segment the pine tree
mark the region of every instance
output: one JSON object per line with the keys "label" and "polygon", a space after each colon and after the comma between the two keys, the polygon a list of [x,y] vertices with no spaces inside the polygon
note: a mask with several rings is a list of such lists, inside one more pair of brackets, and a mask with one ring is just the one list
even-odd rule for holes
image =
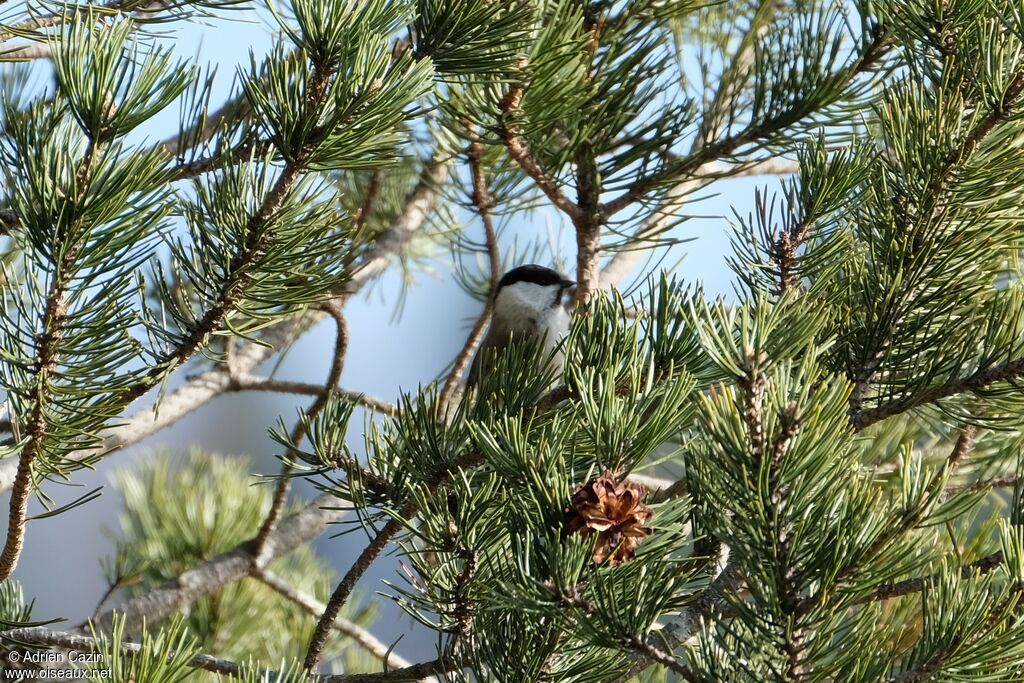
{"label": "pine tree", "polygon": [[[1024,443],[1024,297],[1020,253],[1024,245],[1024,5],[1017,0],[739,0],[721,3],[650,0],[305,0],[259,5],[280,32],[276,48],[238,74],[230,97],[213,102],[214,71],[176,56],[166,36],[199,21],[233,22],[239,0],[114,1],[98,4],[17,3],[1,18],[0,49],[10,64],[0,71],[0,216],[3,274],[0,382],[6,401],[0,484],[11,500],[0,564],[0,624],[5,672],[70,665],[24,655],[42,648],[98,652],[118,682],[209,680],[381,683],[388,681],[1017,681],[1024,680]],[[295,424],[271,424],[282,468],[267,487],[251,488],[248,462],[199,452],[172,465],[168,455],[118,478],[125,500],[116,554],[106,565],[111,587],[85,625],[41,623],[15,577],[34,495],[54,514],[87,515],[94,492],[59,507],[46,494],[52,487],[229,390],[308,394],[311,403]],[[338,387],[349,340],[344,305],[395,262],[409,274],[440,248],[450,250],[450,272],[483,308],[446,376],[389,402]],[[573,321],[559,374],[528,344],[505,353],[471,393],[459,386],[487,324],[500,273],[530,258],[532,246],[507,247],[519,221],[537,211],[575,237]],[[730,222],[735,296],[715,299],[658,260],[678,252],[678,225],[701,210],[696,201],[742,175],[774,176]],[[318,386],[255,374],[257,367],[325,318],[337,327],[329,377]],[[408,663],[372,635],[374,608],[356,609],[358,591],[397,603],[439,640],[436,659]],[[370,539],[352,565],[335,577],[308,545],[343,516],[357,520]],[[384,552],[398,552],[407,580],[383,587],[359,581]],[[179,133],[156,145],[135,133],[155,115],[180,110]],[[314,483],[321,495],[305,503],[289,493],[297,477]],[[365,413],[363,445],[348,436]]]}

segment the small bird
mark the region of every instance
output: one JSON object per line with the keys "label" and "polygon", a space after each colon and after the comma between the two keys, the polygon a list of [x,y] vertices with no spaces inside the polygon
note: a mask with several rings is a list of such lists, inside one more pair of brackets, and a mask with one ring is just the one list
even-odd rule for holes
{"label": "small bird", "polygon": [[565,290],[577,284],[551,269],[533,263],[512,269],[501,278],[494,296],[494,308],[490,327],[475,357],[469,373],[467,387],[473,387],[485,368],[481,367],[486,361],[508,345],[513,338],[539,340],[543,351],[560,374],[563,359],[561,352],[556,350],[569,330],[570,317],[563,304]]}

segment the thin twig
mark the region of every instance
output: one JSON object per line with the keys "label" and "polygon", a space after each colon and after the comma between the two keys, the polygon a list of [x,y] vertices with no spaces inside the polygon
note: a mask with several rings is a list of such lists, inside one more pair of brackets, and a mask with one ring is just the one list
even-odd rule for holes
{"label": "thin twig", "polygon": [[489,261],[489,289],[484,308],[474,324],[463,346],[454,361],[438,400],[438,406],[446,407],[449,401],[480,342],[493,310],[494,301],[501,275],[501,257],[498,249],[497,238],[492,216],[493,201],[482,165],[484,148],[470,128],[470,134],[473,139],[467,150],[472,179],[472,201],[482,221],[485,231],[485,240]]}
{"label": "thin twig", "polygon": [[[305,412],[307,420],[314,420],[327,404],[329,397],[337,386],[343,373],[349,338],[347,323],[340,303],[336,301],[327,301],[321,307],[336,323],[336,340],[328,375],[320,393]],[[261,566],[264,544],[282,514],[290,487],[291,478],[287,476],[291,469],[291,457],[287,457],[284,461],[268,512],[256,536],[254,550],[255,566]],[[291,431],[290,442],[297,446],[305,437],[306,421],[300,418]],[[295,456],[294,450],[290,450],[287,456]]]}
{"label": "thin twig", "polygon": [[[236,392],[252,391],[276,393],[287,393],[314,396],[322,395],[324,387],[317,384],[263,377],[248,374],[232,376],[227,391]],[[355,390],[335,389],[334,394],[347,401],[385,415],[393,415],[397,410],[395,405],[383,400]]]}
{"label": "thin twig", "polygon": [[[389,667],[404,668],[413,664],[392,651],[392,647],[381,641],[363,627],[339,615],[332,625],[335,630],[349,637],[375,658],[383,662]],[[319,617],[326,609],[326,605],[313,596],[298,589],[264,567],[260,567],[253,570],[252,576],[314,617]]]}
{"label": "thin twig", "polygon": [[[566,196],[559,187],[557,182],[547,171],[543,169],[532,155],[525,139],[521,134],[517,120],[520,113],[520,106],[525,87],[520,83],[512,86],[502,98],[499,105],[503,115],[502,123],[498,127],[497,131],[511,157],[558,209],[574,220],[583,214],[581,208]],[[519,65],[520,69],[525,68],[526,64],[524,59]]]}
{"label": "thin twig", "polygon": [[[333,624],[341,609],[348,600],[358,581],[376,558],[383,550],[394,536],[400,532],[404,523],[398,518],[392,518],[381,528],[355,561],[333,592],[317,624],[308,646],[304,661],[304,668],[311,673],[317,665]],[[399,514],[402,518],[408,516],[413,510],[408,504]]]}

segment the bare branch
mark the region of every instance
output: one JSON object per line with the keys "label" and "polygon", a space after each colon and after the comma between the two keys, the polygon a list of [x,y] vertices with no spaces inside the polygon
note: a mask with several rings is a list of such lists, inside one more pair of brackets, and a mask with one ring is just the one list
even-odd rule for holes
{"label": "bare branch", "polygon": [[[134,597],[115,609],[106,611],[94,621],[99,630],[110,631],[115,615],[124,615],[127,631],[133,631],[141,627],[143,620],[151,623],[187,609],[196,601],[214,594],[226,586],[250,575],[255,557],[253,553],[253,538],[192,568],[148,592]],[[294,514],[284,518],[268,537],[264,547],[264,555],[268,561],[284,556],[320,535],[329,524],[341,518],[350,508],[332,495],[323,494]],[[77,631],[86,632],[84,623]]]}
{"label": "bare branch", "polygon": [[[332,625],[333,629],[351,638],[370,654],[387,665],[402,668],[409,667],[411,663],[392,651],[392,647],[381,641],[363,627],[338,615]],[[253,573],[254,577],[284,597],[299,606],[312,616],[318,617],[325,612],[327,606],[313,596],[294,587],[275,574],[264,568],[257,568]]]}
{"label": "bare branch", "polygon": [[[287,393],[314,396],[320,395],[323,391],[323,387],[316,384],[262,377],[247,374],[232,377],[229,386],[226,391],[236,392],[251,391],[278,393]],[[359,391],[339,389],[335,389],[333,393],[347,401],[386,415],[393,415],[397,409],[393,404]]]}
{"label": "bare branch", "polygon": [[[399,519],[393,518],[382,527],[352,565],[333,592],[318,622],[308,647],[303,666],[311,673],[318,663],[332,625],[361,577],[394,536],[401,531],[403,524]],[[404,517],[412,513],[412,507],[407,504],[399,514]]]}
{"label": "bare branch", "polygon": [[472,200],[485,228],[485,239],[489,260],[489,277],[490,285],[484,308],[474,324],[462,348],[456,357],[439,397],[438,405],[443,407],[447,405],[474,353],[483,337],[484,331],[493,311],[494,301],[501,275],[501,258],[498,249],[496,232],[491,213],[493,202],[482,166],[483,146],[471,129],[470,134],[473,139],[467,150],[472,179]]}
{"label": "bare branch", "polygon": [[[321,307],[334,319],[336,326],[336,339],[328,376],[320,392],[305,413],[309,420],[315,419],[327,404],[329,397],[338,384],[344,368],[349,339],[348,326],[342,310],[342,305],[337,301],[328,301]],[[257,567],[262,566],[264,544],[282,514],[290,487],[291,478],[286,476],[291,469],[290,457],[284,461],[268,512],[255,539],[254,562]],[[292,444],[299,444],[305,436],[306,427],[304,419],[298,419],[289,437]],[[290,451],[288,455],[293,456],[295,451]]]}

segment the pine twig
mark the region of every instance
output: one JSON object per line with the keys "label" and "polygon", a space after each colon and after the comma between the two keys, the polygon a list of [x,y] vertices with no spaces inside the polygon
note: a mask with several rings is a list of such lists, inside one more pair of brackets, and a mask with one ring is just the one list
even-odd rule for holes
{"label": "pine twig", "polygon": [[[323,386],[317,384],[263,377],[247,374],[231,376],[230,385],[225,391],[240,392],[251,391],[277,393],[286,393],[313,396],[318,396],[323,393]],[[397,410],[396,406],[383,400],[358,391],[337,389],[333,392],[343,399],[384,415],[393,415]]]}
{"label": "pine twig", "polygon": [[[136,442],[177,421],[228,389],[231,376],[222,368],[216,368],[190,380],[164,397],[158,404],[140,410],[123,421],[121,425],[105,430],[103,444],[98,453],[94,450],[77,451],[65,456],[71,460],[83,460],[123,451],[125,446]],[[355,295],[372,280],[385,271],[395,256],[401,253],[424,223],[437,201],[438,187],[448,176],[448,165],[435,159],[426,164],[418,182],[408,195],[402,212],[383,233],[377,236],[341,293],[346,298]],[[262,337],[262,344],[248,343],[236,353],[236,371],[250,372],[292,339],[310,329],[322,319],[323,313],[307,312],[271,327]],[[17,461],[0,462],[0,493],[10,490],[14,483]]]}
{"label": "pine twig", "polygon": [[[925,577],[915,577],[892,583],[881,584],[861,602],[867,602],[885,600],[908,595],[920,592],[937,583],[943,577],[939,572]],[[992,572],[1004,562],[1003,551],[997,551],[961,567],[960,574],[962,579],[969,579],[977,575],[984,575]]]}
{"label": "pine twig", "polygon": [[[339,615],[332,625],[335,630],[349,637],[375,658],[390,666],[400,668],[411,667],[411,663],[392,651],[392,647],[378,639],[365,628]],[[252,572],[252,576],[314,617],[319,617],[326,609],[326,605],[313,596],[298,589],[264,567],[258,567]]]}
{"label": "pine twig", "polygon": [[[547,171],[543,169],[532,155],[525,139],[522,135],[516,120],[520,112],[520,105],[525,89],[521,83],[512,86],[501,99],[499,105],[503,115],[503,120],[497,131],[511,157],[558,209],[574,220],[582,216],[582,209],[565,195],[559,187],[557,182]],[[519,65],[520,70],[525,68],[526,64],[524,59]]]}
{"label": "pine twig", "polygon": [[[304,660],[304,669],[311,673],[318,663],[333,623],[354,589],[358,581],[376,558],[384,549],[393,537],[401,531],[404,523],[398,518],[392,518],[381,528],[359,556],[339,583],[329,599],[312,635]],[[406,505],[399,513],[400,517],[408,517],[412,512],[412,505]]]}
{"label": "pine twig", "polygon": [[[344,369],[349,339],[348,326],[340,303],[335,300],[324,302],[322,308],[336,323],[336,339],[328,376],[320,392],[305,413],[309,420],[315,419],[326,405],[330,396],[337,386]],[[254,562],[257,567],[261,565],[264,546],[269,535],[273,530],[283,512],[290,486],[291,478],[286,475],[291,471],[290,460],[286,459],[283,464],[270,507],[255,539]],[[305,436],[305,420],[298,419],[289,437],[292,444],[299,444]],[[295,455],[293,450],[288,455]]]}
{"label": "pine twig", "polygon": [[493,311],[494,301],[501,275],[502,266],[492,214],[493,201],[482,165],[484,149],[474,132],[470,129],[471,142],[467,151],[472,180],[472,200],[485,229],[485,241],[489,262],[489,289],[484,308],[474,324],[462,348],[456,357],[439,397],[438,404],[443,408],[447,405],[474,353],[483,337],[484,331]]}
{"label": "pine twig", "polygon": [[943,399],[969,392],[974,393],[985,389],[996,382],[1014,380],[1024,376],[1024,359],[1018,359],[993,367],[984,369],[967,376],[953,379],[918,393],[885,403],[871,409],[858,411],[851,414],[851,422],[857,430],[862,430],[882,420],[918,407],[939,402]]}

